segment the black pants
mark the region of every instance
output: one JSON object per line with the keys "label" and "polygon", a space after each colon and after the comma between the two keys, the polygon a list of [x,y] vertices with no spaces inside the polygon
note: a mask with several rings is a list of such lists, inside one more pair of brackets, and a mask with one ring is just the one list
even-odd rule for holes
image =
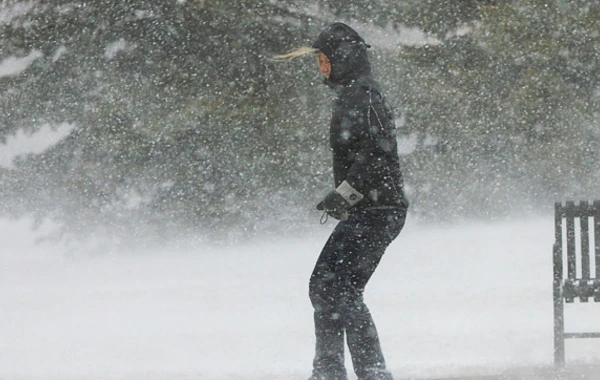
{"label": "black pants", "polygon": [[379,263],[387,247],[397,237],[404,225],[406,217],[406,211],[402,209],[394,210],[369,210],[352,214],[347,221],[339,222],[322,250],[310,279],[309,292],[314,311],[314,317],[316,340],[316,350],[313,366],[313,379],[322,380],[347,380],[347,375],[344,363],[344,331],[345,333],[355,372],[360,380],[392,380],[392,375],[386,368],[376,328],[369,310],[363,300],[364,289]]}

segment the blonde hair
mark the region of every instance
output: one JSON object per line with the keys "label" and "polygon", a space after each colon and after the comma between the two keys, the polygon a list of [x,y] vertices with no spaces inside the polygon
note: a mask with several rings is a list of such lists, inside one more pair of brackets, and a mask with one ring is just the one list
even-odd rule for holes
{"label": "blonde hair", "polygon": [[275,56],[269,59],[270,61],[277,62],[285,62],[306,55],[312,54],[316,54],[320,52],[320,50],[312,47],[303,46],[296,49],[285,54]]}

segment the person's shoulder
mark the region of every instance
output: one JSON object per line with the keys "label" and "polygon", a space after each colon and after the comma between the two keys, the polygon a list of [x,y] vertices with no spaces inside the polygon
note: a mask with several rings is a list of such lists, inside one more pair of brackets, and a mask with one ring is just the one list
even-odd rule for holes
{"label": "person's shoulder", "polygon": [[379,85],[375,81],[370,78],[361,78],[356,81],[350,86],[346,87],[346,96],[347,102],[352,108],[359,109],[366,108],[375,103],[382,102],[383,98]]}
{"label": "person's shoulder", "polygon": [[381,87],[378,82],[371,78],[364,84],[369,87],[367,88],[366,89],[367,93],[371,100],[371,103],[380,102],[384,101],[384,96]]}

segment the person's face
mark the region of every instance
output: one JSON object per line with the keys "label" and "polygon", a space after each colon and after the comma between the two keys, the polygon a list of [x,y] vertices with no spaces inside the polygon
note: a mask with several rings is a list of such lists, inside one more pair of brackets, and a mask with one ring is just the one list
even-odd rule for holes
{"label": "person's face", "polygon": [[320,68],[320,72],[324,74],[327,78],[329,78],[331,71],[331,64],[329,59],[323,52],[319,52],[318,60]]}

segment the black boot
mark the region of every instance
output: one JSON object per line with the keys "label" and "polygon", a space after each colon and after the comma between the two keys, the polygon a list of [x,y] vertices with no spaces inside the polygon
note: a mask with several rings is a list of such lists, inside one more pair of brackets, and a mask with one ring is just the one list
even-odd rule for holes
{"label": "black boot", "polygon": [[355,299],[351,307],[347,308],[346,323],[346,333],[351,354],[354,368],[359,380],[393,380],[393,376],[386,368],[385,360],[380,345],[378,334],[370,312],[366,305],[362,301],[362,295]]}

